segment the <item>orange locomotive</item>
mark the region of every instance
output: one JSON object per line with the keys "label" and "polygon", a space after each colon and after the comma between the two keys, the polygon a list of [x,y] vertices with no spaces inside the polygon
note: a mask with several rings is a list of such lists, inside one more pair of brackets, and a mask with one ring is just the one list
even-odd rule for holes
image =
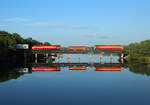
{"label": "orange locomotive", "polygon": [[61,46],[59,45],[36,45],[32,47],[32,50],[60,50]]}
{"label": "orange locomotive", "polygon": [[96,50],[123,50],[123,46],[119,45],[95,45],[94,48]]}
{"label": "orange locomotive", "polygon": [[97,71],[119,71],[123,70],[123,67],[95,67],[94,70]]}
{"label": "orange locomotive", "polygon": [[69,50],[86,50],[86,47],[84,46],[69,46]]}
{"label": "orange locomotive", "polygon": [[60,71],[60,67],[32,67],[32,71]]}

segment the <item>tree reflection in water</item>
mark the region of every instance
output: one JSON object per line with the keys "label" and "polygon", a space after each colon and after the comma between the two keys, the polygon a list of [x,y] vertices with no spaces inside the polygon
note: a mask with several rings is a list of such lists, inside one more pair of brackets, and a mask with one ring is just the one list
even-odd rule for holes
{"label": "tree reflection in water", "polygon": [[12,79],[16,79],[23,75],[24,75],[24,73],[18,72],[16,70],[12,65],[2,64],[0,66],[0,82],[5,82]]}
{"label": "tree reflection in water", "polygon": [[144,64],[136,62],[131,62],[128,64],[129,70],[129,71],[134,73],[139,74],[150,76],[150,64]]}

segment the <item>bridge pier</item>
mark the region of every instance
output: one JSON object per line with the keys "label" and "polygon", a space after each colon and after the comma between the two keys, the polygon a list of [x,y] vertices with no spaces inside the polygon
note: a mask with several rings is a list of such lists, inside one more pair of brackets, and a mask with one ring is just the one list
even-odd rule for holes
{"label": "bridge pier", "polygon": [[70,63],[70,54],[67,54],[67,62]]}
{"label": "bridge pier", "polygon": [[91,64],[91,61],[92,55],[93,54],[89,53],[89,64]]}
{"label": "bridge pier", "polygon": [[58,53],[57,55],[58,61],[57,61],[59,64],[60,60],[60,54]]}
{"label": "bridge pier", "polygon": [[111,52],[110,57],[110,63],[112,63],[113,58],[113,54]]}
{"label": "bridge pier", "polygon": [[37,63],[38,55],[39,54],[35,53],[35,63]]}
{"label": "bridge pier", "polygon": [[48,63],[48,53],[46,53],[46,63]]}
{"label": "bridge pier", "polygon": [[122,65],[124,62],[124,55],[125,54],[121,53],[121,57],[120,57]]}
{"label": "bridge pier", "polygon": [[80,64],[80,54],[78,54],[78,61]]}
{"label": "bridge pier", "polygon": [[121,59],[125,58],[124,57],[124,54],[122,52],[121,54]]}
{"label": "bridge pier", "polygon": [[100,54],[100,64],[102,64],[102,54]]}
{"label": "bridge pier", "polygon": [[121,63],[123,64],[124,63],[124,59],[121,59]]}

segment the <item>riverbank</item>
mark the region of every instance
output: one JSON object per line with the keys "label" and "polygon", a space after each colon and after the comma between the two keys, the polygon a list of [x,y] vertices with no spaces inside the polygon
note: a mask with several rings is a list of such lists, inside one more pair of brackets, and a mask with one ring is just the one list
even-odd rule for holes
{"label": "riverbank", "polygon": [[136,61],[136,62],[149,64],[150,62],[150,40],[144,40],[146,41],[137,42],[139,43],[135,42],[137,43],[132,43],[126,46],[124,46],[124,52],[125,50],[128,54],[128,57],[126,57],[127,61]]}
{"label": "riverbank", "polygon": [[137,62],[146,64],[150,64],[150,57],[133,57],[127,56],[126,59],[128,62],[134,62],[132,61]]}

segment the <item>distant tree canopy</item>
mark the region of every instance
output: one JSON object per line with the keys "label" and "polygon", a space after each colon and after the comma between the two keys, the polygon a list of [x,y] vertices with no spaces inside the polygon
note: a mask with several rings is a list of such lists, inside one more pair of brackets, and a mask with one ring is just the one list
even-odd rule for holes
{"label": "distant tree canopy", "polygon": [[49,42],[45,42],[43,43],[36,40],[31,39],[33,38],[28,38],[26,39],[22,38],[19,34],[15,33],[12,34],[5,31],[0,31],[0,53],[4,52],[2,51],[15,50],[16,44],[29,44],[30,47],[34,45],[50,45],[50,43]]}
{"label": "distant tree canopy", "polygon": [[142,41],[138,43],[132,43],[127,46],[124,46],[124,50],[128,52],[130,56],[130,57],[134,58],[139,57],[150,57],[150,40],[144,40],[146,41]]}
{"label": "distant tree canopy", "polygon": [[44,45],[52,45],[48,42],[44,42]]}

